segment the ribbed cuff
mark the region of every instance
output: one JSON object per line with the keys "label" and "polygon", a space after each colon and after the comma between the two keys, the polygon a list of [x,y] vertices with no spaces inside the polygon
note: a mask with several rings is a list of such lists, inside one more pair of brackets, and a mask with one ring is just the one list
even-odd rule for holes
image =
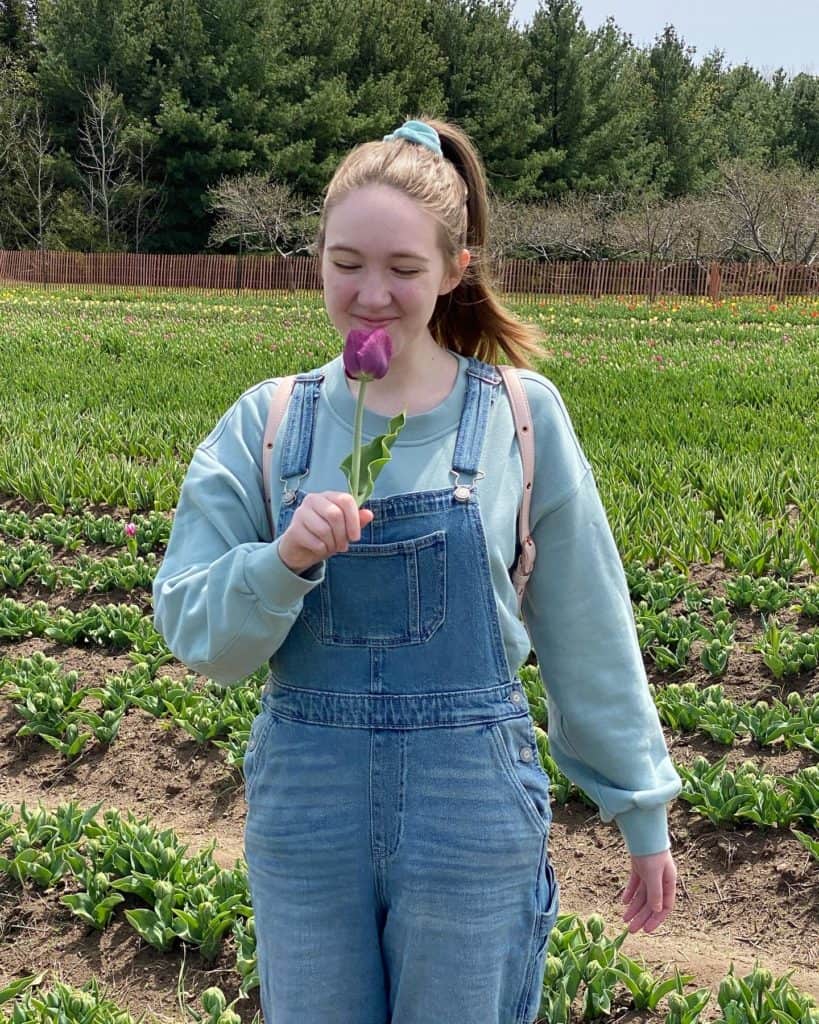
{"label": "ribbed cuff", "polygon": [[281,558],[279,551],[281,535],[271,543],[249,551],[244,564],[244,575],[247,586],[258,598],[264,610],[274,613],[280,613],[291,609],[303,600],[304,596],[322,582],[325,576],[326,560],[322,560],[312,566],[301,575],[295,573],[285,565]]}
{"label": "ribbed cuff", "polygon": [[652,808],[635,808],[615,816],[616,821],[630,854],[641,856],[661,852],[670,848],[667,818],[667,808],[664,803]]}

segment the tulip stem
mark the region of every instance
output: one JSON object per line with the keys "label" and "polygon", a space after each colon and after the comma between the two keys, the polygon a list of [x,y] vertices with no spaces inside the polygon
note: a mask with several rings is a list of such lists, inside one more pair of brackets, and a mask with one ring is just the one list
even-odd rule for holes
{"label": "tulip stem", "polygon": [[352,463],[352,491],[358,507],[360,507],[359,488],[360,481],[361,441],[364,407],[364,397],[367,381],[359,380],[359,388],[355,416]]}

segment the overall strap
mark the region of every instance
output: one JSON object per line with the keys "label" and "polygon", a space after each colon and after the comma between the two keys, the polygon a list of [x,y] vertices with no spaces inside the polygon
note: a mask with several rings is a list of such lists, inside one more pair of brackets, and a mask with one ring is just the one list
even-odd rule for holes
{"label": "overall strap", "polygon": [[[509,396],[523,468],[523,496],[518,518],[518,533],[520,553],[512,574],[512,581],[518,596],[519,609],[522,605],[526,585],[534,567],[536,548],[529,531],[529,521],[534,471],[534,436],[530,409],[524,388],[514,366],[496,366],[501,374]],[[264,434],[262,460],[265,508],[271,535],[271,540],[275,538],[275,526],[272,514],[271,464],[274,441],[292,391],[296,374],[280,378],[270,405]]]}

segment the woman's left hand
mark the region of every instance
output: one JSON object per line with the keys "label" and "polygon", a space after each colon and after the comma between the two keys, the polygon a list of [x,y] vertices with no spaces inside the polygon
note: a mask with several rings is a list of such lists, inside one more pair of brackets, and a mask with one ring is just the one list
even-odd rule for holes
{"label": "woman's left hand", "polygon": [[622,902],[628,905],[623,914],[623,920],[629,923],[629,932],[634,933],[642,929],[649,934],[662,923],[674,907],[676,891],[677,869],[669,849],[661,852],[642,856],[631,855],[631,875],[622,897]]}

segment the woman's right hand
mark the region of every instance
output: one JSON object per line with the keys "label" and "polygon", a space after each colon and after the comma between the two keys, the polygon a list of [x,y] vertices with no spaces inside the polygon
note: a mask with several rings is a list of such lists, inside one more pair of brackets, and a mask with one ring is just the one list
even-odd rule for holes
{"label": "woman's right hand", "polygon": [[280,537],[279,554],[284,564],[294,573],[300,574],[318,562],[340,552],[347,551],[350,542],[360,541],[361,529],[372,521],[374,514],[370,509],[360,509],[349,492],[326,491],[308,493],[301,504],[296,510],[289,525]]}

